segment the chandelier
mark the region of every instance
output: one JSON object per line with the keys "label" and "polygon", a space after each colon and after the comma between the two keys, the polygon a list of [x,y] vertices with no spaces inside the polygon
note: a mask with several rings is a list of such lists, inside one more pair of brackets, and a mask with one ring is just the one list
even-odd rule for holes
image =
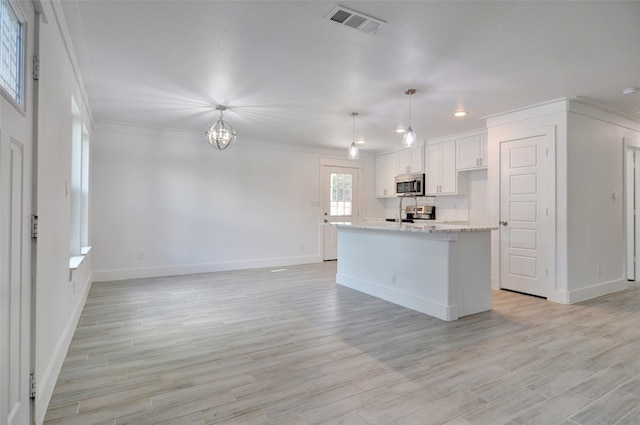
{"label": "chandelier", "polygon": [[215,109],[219,111],[219,118],[217,122],[213,124],[209,130],[206,133],[207,140],[210,145],[220,150],[223,150],[230,146],[236,139],[236,133],[232,126],[223,120],[223,113],[228,107],[221,105],[217,105]]}

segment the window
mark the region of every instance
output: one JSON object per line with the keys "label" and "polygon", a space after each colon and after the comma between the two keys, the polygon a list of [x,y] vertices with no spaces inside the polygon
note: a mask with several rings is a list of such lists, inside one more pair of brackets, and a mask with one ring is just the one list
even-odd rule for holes
{"label": "window", "polygon": [[330,208],[330,216],[350,216],[352,213],[352,175],[350,174],[331,173],[330,179],[331,183]]}
{"label": "window", "polygon": [[89,164],[90,158],[89,151],[90,147],[88,130],[83,122],[82,117],[76,102],[72,98],[72,124],[71,163],[70,222],[70,253],[71,257],[70,268],[77,268],[83,257],[89,251],[89,226],[88,222],[89,216]]}
{"label": "window", "polygon": [[9,0],[1,0],[0,5],[0,85],[6,94],[11,100],[16,102],[19,106],[23,106],[23,78],[22,74],[23,52],[23,25],[16,12]]}

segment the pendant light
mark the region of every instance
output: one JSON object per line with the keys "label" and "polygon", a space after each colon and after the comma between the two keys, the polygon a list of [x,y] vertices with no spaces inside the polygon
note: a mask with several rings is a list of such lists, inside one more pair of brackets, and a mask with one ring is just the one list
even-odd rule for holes
{"label": "pendant light", "polygon": [[217,105],[215,109],[219,111],[219,118],[206,133],[208,143],[213,147],[215,147],[220,150],[223,150],[230,146],[236,139],[236,133],[230,124],[229,124],[223,120],[223,113],[228,107],[221,105]]}
{"label": "pendant light", "polygon": [[352,112],[349,114],[352,118],[353,122],[353,136],[352,143],[349,148],[348,153],[348,159],[351,160],[358,160],[359,158],[359,149],[356,143],[355,126],[355,117],[358,116],[358,112]]}
{"label": "pendant light", "polygon": [[411,147],[415,146],[417,138],[415,132],[412,128],[410,124],[411,120],[411,96],[416,93],[416,89],[406,89],[405,94],[409,96],[409,126],[405,131],[403,137],[403,146],[407,147]]}

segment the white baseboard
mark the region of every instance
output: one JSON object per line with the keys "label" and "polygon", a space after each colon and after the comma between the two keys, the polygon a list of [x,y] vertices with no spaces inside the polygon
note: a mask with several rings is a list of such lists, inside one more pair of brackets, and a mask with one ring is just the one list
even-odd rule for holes
{"label": "white baseboard", "polygon": [[568,291],[566,295],[567,304],[573,304],[606,295],[626,289],[629,287],[629,282],[625,279],[615,280],[601,283],[584,288]]}
{"label": "white baseboard", "polygon": [[341,285],[387,301],[438,318],[442,320],[449,321],[458,319],[457,306],[453,305],[448,306],[426,299],[407,294],[396,290],[359,279],[343,274],[338,273],[336,276],[336,282]]}
{"label": "white baseboard", "polygon": [[138,268],[111,270],[93,270],[94,282],[154,277],[182,275],[223,271],[247,269],[273,267],[279,267],[323,262],[322,257],[318,255],[312,255],[308,256],[258,259],[216,263],[192,264]]}
{"label": "white baseboard", "polygon": [[84,290],[78,299],[71,316],[43,374],[37,377],[37,387],[35,405],[35,424],[39,425],[43,424],[47,409],[49,404],[60,372],[82,312],[88,296],[93,280],[92,274],[90,272],[84,285]]}

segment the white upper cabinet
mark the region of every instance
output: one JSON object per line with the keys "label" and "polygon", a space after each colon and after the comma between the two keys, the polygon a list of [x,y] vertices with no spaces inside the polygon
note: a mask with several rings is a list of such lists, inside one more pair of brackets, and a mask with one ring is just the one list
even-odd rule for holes
{"label": "white upper cabinet", "polygon": [[395,186],[395,177],[397,173],[398,156],[396,152],[390,152],[392,153],[381,154],[376,156],[376,197],[396,197]]}
{"label": "white upper cabinet", "polygon": [[395,184],[395,178],[398,174],[415,173],[424,172],[424,153],[423,146],[416,146],[411,148],[400,149],[392,152],[380,154],[376,156],[376,197],[396,197]]}
{"label": "white upper cabinet", "polygon": [[416,146],[411,148],[402,149],[397,152],[398,157],[397,166],[397,174],[424,172],[423,159],[424,155],[422,146]]}
{"label": "white upper cabinet", "polygon": [[457,152],[456,157],[456,166],[457,170],[469,170],[487,168],[487,137],[485,133],[481,135],[476,135],[458,139],[456,141],[456,148]]}
{"label": "white upper cabinet", "polygon": [[456,156],[456,144],[454,139],[452,141],[434,144],[426,146],[426,163],[427,167],[426,178],[426,194],[432,195],[453,194],[458,194],[457,181]]}

